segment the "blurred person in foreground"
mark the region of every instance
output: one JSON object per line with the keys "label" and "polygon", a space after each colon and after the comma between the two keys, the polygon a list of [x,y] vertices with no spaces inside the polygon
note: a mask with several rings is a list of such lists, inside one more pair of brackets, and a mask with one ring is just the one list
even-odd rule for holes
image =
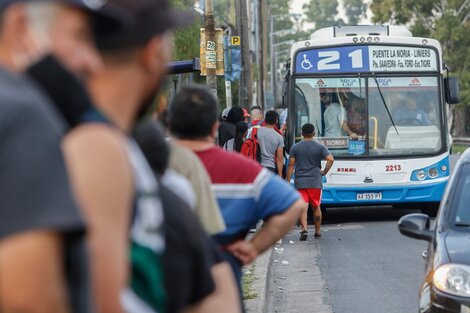
{"label": "blurred person in foreground", "polygon": [[93,312],[89,286],[87,256],[84,244],[85,225],[72,196],[60,147],[60,141],[67,128],[65,121],[59,116],[51,101],[34,81],[25,75],[27,68],[51,53],[69,70],[84,80],[100,67],[100,60],[93,45],[90,24],[102,19],[113,24],[112,29],[119,22],[112,17],[99,14],[83,1],[27,1],[1,0],[0,5],[0,156],[2,167],[0,174],[1,187],[0,192],[0,312]]}
{"label": "blurred person in foreground", "polygon": [[[168,140],[170,148],[170,153],[169,168],[166,173],[174,171],[187,179],[191,185],[195,195],[195,212],[207,233],[211,235],[225,230],[225,224],[222,217],[219,206],[211,189],[211,184],[210,179],[203,165],[197,156],[190,150],[182,146],[171,140]],[[169,127],[168,110],[165,110],[166,114],[163,116],[162,112],[157,113],[157,117],[163,127],[168,137],[167,139],[171,139],[168,127]],[[229,109],[226,109],[228,114]]]}
{"label": "blurred person in foreground", "polygon": [[81,124],[70,132],[65,139],[63,146],[76,197],[83,211],[90,230],[88,242],[90,248],[93,284],[98,312],[166,312],[166,298],[163,282],[164,220],[158,182],[140,149],[130,136],[136,120],[142,112],[146,112],[166,74],[166,67],[171,57],[173,44],[170,29],[185,25],[193,19],[189,14],[172,10],[165,0],[111,0],[104,6],[126,12],[129,18],[120,31],[113,35],[104,36],[97,31],[95,39],[103,61],[103,69],[94,74],[89,84],[95,108],[83,116]]}
{"label": "blurred person in foreground", "polygon": [[[265,251],[290,230],[300,216],[304,204],[299,195],[292,187],[270,173],[255,162],[235,153],[227,152],[216,146],[214,139],[218,130],[217,113],[218,104],[213,95],[206,89],[199,87],[188,87],[181,90],[174,99],[170,108],[170,131],[178,143],[189,148],[195,152],[204,164],[212,180],[212,186],[220,206],[227,228],[224,232],[218,233],[214,237],[226,260],[230,262],[241,292],[241,267],[254,261],[256,257]],[[261,219],[266,220],[260,231],[249,240],[244,239],[248,232]]]}
{"label": "blurred person in foreground", "polygon": [[[165,243],[164,266],[165,274],[164,281],[168,299],[167,312],[172,313],[182,312],[189,313],[210,313],[228,312],[239,313],[240,309],[235,279],[228,263],[223,261],[211,240],[205,232],[202,225],[181,196],[183,185],[175,186],[169,186],[163,178],[160,192],[165,218]],[[165,140],[163,134],[158,125],[149,119],[138,124],[134,131],[134,136],[157,177],[164,178],[168,173],[168,166],[170,155],[170,147]]]}

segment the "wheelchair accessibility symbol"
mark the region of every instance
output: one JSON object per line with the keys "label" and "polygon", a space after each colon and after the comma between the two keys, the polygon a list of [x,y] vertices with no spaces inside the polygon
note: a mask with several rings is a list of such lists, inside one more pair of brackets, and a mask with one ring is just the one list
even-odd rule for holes
{"label": "wheelchair accessibility symbol", "polygon": [[307,59],[307,54],[303,54],[303,60],[301,64],[301,66],[304,70],[308,70],[312,68],[313,68],[313,66],[310,61],[311,60]]}

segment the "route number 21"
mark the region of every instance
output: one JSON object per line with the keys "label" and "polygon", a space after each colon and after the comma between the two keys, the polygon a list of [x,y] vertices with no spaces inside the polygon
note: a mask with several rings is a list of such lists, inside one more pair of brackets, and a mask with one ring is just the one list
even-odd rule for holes
{"label": "route number 21", "polygon": [[[321,51],[317,54],[320,59],[318,62],[318,70],[337,70],[341,69],[341,63],[337,61],[339,61],[341,56],[339,51]],[[351,60],[351,67],[354,69],[363,68],[362,49],[357,49],[347,55]]]}

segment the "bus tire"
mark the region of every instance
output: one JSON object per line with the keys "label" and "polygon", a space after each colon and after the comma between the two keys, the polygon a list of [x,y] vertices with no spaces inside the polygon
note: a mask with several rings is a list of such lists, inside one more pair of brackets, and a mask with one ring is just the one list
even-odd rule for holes
{"label": "bus tire", "polygon": [[438,202],[435,202],[431,203],[426,203],[421,210],[422,213],[431,216],[429,217],[434,217],[437,215],[440,203]]}

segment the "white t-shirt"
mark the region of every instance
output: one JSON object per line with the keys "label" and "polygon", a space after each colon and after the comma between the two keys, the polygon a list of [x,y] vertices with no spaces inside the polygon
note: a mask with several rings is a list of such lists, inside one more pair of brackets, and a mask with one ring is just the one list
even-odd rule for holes
{"label": "white t-shirt", "polygon": [[346,135],[341,127],[343,122],[346,121],[346,113],[344,109],[337,103],[331,103],[325,110],[324,114],[325,134],[322,136],[331,138],[336,137],[341,137]]}

